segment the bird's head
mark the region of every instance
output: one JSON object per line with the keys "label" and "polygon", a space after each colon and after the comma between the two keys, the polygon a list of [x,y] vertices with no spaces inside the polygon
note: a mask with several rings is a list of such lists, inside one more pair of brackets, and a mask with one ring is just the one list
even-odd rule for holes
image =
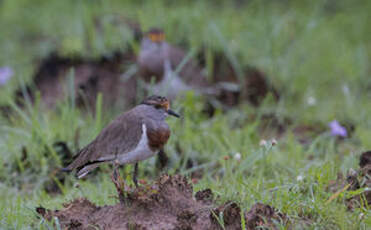
{"label": "bird's head", "polygon": [[152,95],[143,100],[141,104],[152,106],[156,109],[160,110],[164,110],[168,115],[171,115],[179,118],[181,116],[178,114],[170,109],[170,101],[165,97],[154,95]]}
{"label": "bird's head", "polygon": [[153,28],[149,30],[145,35],[148,39],[155,43],[160,43],[164,41],[165,41],[165,34],[163,30],[158,28]]}

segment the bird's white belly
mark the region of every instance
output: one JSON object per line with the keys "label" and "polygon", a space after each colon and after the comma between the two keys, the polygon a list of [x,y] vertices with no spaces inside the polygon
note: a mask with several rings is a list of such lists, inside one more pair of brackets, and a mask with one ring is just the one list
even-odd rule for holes
{"label": "bird's white belly", "polygon": [[118,156],[118,160],[120,164],[136,163],[136,162],[144,160],[151,157],[156,154],[156,151],[152,151],[149,147],[148,138],[146,130],[146,125],[142,123],[142,135],[140,140],[137,146],[132,151]]}

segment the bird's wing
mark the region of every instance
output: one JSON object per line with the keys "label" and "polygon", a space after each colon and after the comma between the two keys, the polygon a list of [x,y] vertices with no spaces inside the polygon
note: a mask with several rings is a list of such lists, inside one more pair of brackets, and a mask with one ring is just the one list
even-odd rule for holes
{"label": "bird's wing", "polygon": [[142,133],[142,119],[135,118],[135,111],[132,110],[128,112],[121,115],[114,120],[100,132],[100,134],[92,142],[82,149],[81,149],[76,158],[66,169],[66,171],[71,170],[85,166],[91,164],[107,161],[111,161],[115,159],[116,155],[120,154],[124,154],[135,148]]}
{"label": "bird's wing", "polygon": [[109,124],[107,127],[103,129],[96,139],[94,147],[95,149],[94,153],[91,154],[90,161],[102,160],[102,159],[106,158],[109,160],[110,156],[114,156],[120,154],[124,154],[129,152],[136,147],[142,135],[142,120],[138,114],[133,114],[131,110],[130,112],[122,115]]}

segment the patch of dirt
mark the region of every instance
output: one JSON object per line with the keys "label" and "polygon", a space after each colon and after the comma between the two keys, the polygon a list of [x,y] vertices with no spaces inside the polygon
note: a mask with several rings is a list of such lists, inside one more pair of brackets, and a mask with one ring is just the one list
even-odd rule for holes
{"label": "patch of dirt", "polygon": [[371,165],[371,151],[366,151],[368,152],[365,152],[361,155],[359,165],[361,168],[365,168],[369,165]]}
{"label": "patch of dirt", "polygon": [[[363,152],[360,158],[360,162],[359,164],[360,166],[359,175],[361,178],[359,179],[360,187],[363,188],[371,188],[371,151]],[[363,196],[365,202],[367,202],[369,208],[371,205],[371,192],[370,190],[366,190],[359,196],[354,198],[360,201],[361,200],[361,196]]]}
{"label": "patch of dirt", "polygon": [[[222,104],[229,106],[234,106],[244,101],[247,101],[257,107],[270,92],[275,100],[279,100],[279,92],[271,83],[266,75],[262,71],[255,67],[250,66],[242,68],[241,79],[224,53],[216,52],[213,56],[212,60],[210,60],[213,64],[211,75],[211,80],[213,84],[223,83],[232,83],[240,88],[236,90],[230,90],[226,86],[218,97],[218,100],[222,102]],[[198,56],[199,61],[202,66],[206,67],[206,51],[202,50]]]}
{"label": "patch of dirt", "polygon": [[[222,229],[219,218],[223,215],[223,221],[225,229],[241,229],[241,209],[235,202],[228,202],[217,207],[214,202],[214,197],[210,189],[197,192],[193,198],[193,190],[192,186],[185,177],[178,175],[172,176],[164,175],[151,185],[142,186],[136,189],[130,188],[125,188],[125,199],[122,203],[118,203],[114,205],[97,206],[85,198],[76,199],[64,205],[63,210],[48,210],[42,207],[37,207],[36,210],[42,217],[50,221],[53,217],[57,217],[61,225],[62,229],[135,229]],[[278,212],[272,207],[261,204],[257,204],[250,211],[243,214],[248,224],[248,229],[255,229],[256,226],[268,226],[274,228],[274,221],[285,223],[286,217]]]}
{"label": "patch of dirt", "polygon": [[[109,106],[116,105],[121,108],[124,106],[132,106],[136,104],[137,92],[140,87],[137,81],[140,76],[147,80],[152,78],[153,73],[147,74],[141,73],[140,68],[138,73],[127,79],[123,79],[124,68],[131,64],[136,63],[137,59],[132,51],[125,53],[117,52],[111,55],[93,59],[86,59],[79,57],[72,58],[62,57],[53,53],[40,62],[31,83],[23,89],[18,89],[14,95],[16,104],[20,106],[24,104],[24,94],[28,94],[32,102],[36,97],[35,90],[40,90],[41,98],[47,108],[54,108],[57,102],[66,97],[66,93],[68,84],[68,77],[74,69],[74,93],[76,100],[76,104],[81,107],[87,107],[93,110],[96,104],[96,99],[98,92],[102,92],[103,96],[103,104]],[[218,91],[214,96],[208,95],[209,99],[206,111],[211,117],[216,108],[222,105],[228,107],[234,106],[244,101],[249,101],[253,106],[258,106],[269,93],[273,95],[274,99],[279,100],[279,93],[271,84],[268,77],[260,70],[254,67],[247,67],[242,70],[242,75],[243,81],[239,78],[235,70],[226,56],[222,53],[216,53],[212,58],[213,65],[212,76],[209,82],[202,71],[206,66],[205,51],[202,51],[198,62],[194,60],[190,60],[183,68],[179,75],[184,75],[183,79],[193,87],[198,88],[205,88],[205,94],[212,88]],[[180,63],[184,57],[184,52],[175,48],[174,55],[174,69]],[[11,109],[7,105],[0,107],[0,111],[4,116],[10,117]],[[141,33],[138,25],[127,23],[140,40]],[[96,25],[99,29],[101,22],[97,19]],[[117,18],[117,20],[127,21],[126,19]],[[157,73],[161,78],[164,73]]]}
{"label": "patch of dirt", "polygon": [[264,114],[260,117],[252,117],[252,119],[259,119],[260,122],[259,129],[262,134],[266,133],[270,134],[274,130],[279,136],[286,132],[288,127],[293,123],[292,119],[288,117],[284,116],[277,116],[276,114],[272,113],[266,113],[268,114]]}
{"label": "patch of dirt", "polygon": [[288,132],[292,132],[296,140],[303,145],[308,145],[312,143],[314,139],[327,130],[326,126],[318,122],[316,122],[309,124],[296,124],[294,119],[288,116],[284,116],[271,113],[267,113],[260,116],[251,115],[248,121],[249,122],[259,121],[259,131],[260,135],[263,139],[276,138],[281,138],[285,136]]}
{"label": "patch of dirt", "polygon": [[[357,171],[353,170],[349,170],[349,171],[345,178],[342,173],[338,173],[337,180],[331,181],[328,186],[328,190],[334,194],[349,186],[346,190],[349,191],[353,191],[358,190],[362,188],[371,188],[371,151],[368,151],[361,154],[360,159],[359,165],[360,167]],[[365,207],[368,205],[368,208],[371,204],[371,190],[365,190],[360,194],[346,199],[345,203],[350,211],[360,206]]]}
{"label": "patch of dirt", "polygon": [[213,200],[214,200],[214,196],[211,189],[204,189],[206,190],[201,190],[197,192],[196,191],[195,198],[196,200],[206,204],[212,204]]}
{"label": "patch of dirt", "polygon": [[[33,102],[35,95],[35,89],[40,91],[42,101],[49,108],[53,108],[59,100],[65,98],[68,85],[68,78],[73,68],[74,84],[74,92],[77,105],[94,109],[98,92],[102,92],[103,96],[103,105],[130,105],[135,104],[136,94],[136,80],[132,78],[125,81],[121,79],[121,75],[125,71],[121,68],[127,64],[134,61],[134,57],[132,53],[116,53],[111,56],[103,57],[96,59],[68,58],[59,56],[53,53],[48,57],[41,61],[30,85],[26,87],[27,92]],[[15,100],[18,105],[22,106],[24,103],[24,94],[21,88],[15,92]]]}
{"label": "patch of dirt", "polygon": [[304,145],[312,143],[313,139],[315,139],[319,134],[324,132],[326,131],[326,127],[324,125],[317,123],[318,124],[314,123],[315,124],[304,124],[295,126],[292,131],[295,136],[300,143]]}
{"label": "patch of dirt", "polygon": [[268,205],[267,205],[260,203],[256,203],[246,215],[247,224],[247,228],[250,229],[256,229],[257,227],[265,229],[275,229],[275,226],[274,221],[284,224],[288,224],[288,219],[285,214],[279,212],[274,208]]}
{"label": "patch of dirt", "polygon": [[[120,108],[136,104],[136,97],[137,83],[136,78],[122,79],[121,75],[125,72],[124,68],[131,64],[135,63],[135,56],[129,45],[128,51],[124,53],[117,51],[113,53],[96,58],[90,59],[79,57],[68,58],[60,56],[54,52],[42,60],[38,61],[34,76],[30,83],[25,89],[19,88],[14,94],[14,99],[16,104],[21,107],[25,104],[25,93],[29,96],[32,103],[36,95],[36,90],[40,91],[42,102],[49,108],[54,108],[57,101],[64,98],[71,69],[74,69],[74,92],[77,105],[89,108],[94,111],[96,99],[98,92],[102,92],[103,96],[103,105],[110,106],[116,105]],[[143,37],[139,22],[119,14],[111,14],[109,15],[101,15],[94,18],[94,23],[97,34],[103,34],[105,25],[109,24],[126,29],[133,35],[134,40],[138,42]],[[5,118],[10,118],[15,113],[9,105],[1,105],[0,112]]]}

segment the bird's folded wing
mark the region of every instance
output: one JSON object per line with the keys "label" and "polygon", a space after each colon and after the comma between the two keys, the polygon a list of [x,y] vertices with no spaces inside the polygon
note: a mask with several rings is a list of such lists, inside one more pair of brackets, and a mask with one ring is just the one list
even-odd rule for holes
{"label": "bird's folded wing", "polygon": [[116,156],[127,153],[134,149],[137,145],[141,137],[142,133],[142,119],[129,111],[129,112],[120,116],[113,121],[106,127],[104,128],[94,141],[94,145],[91,147],[93,148],[90,154],[89,161],[93,162],[96,161],[110,161],[116,158]]}

